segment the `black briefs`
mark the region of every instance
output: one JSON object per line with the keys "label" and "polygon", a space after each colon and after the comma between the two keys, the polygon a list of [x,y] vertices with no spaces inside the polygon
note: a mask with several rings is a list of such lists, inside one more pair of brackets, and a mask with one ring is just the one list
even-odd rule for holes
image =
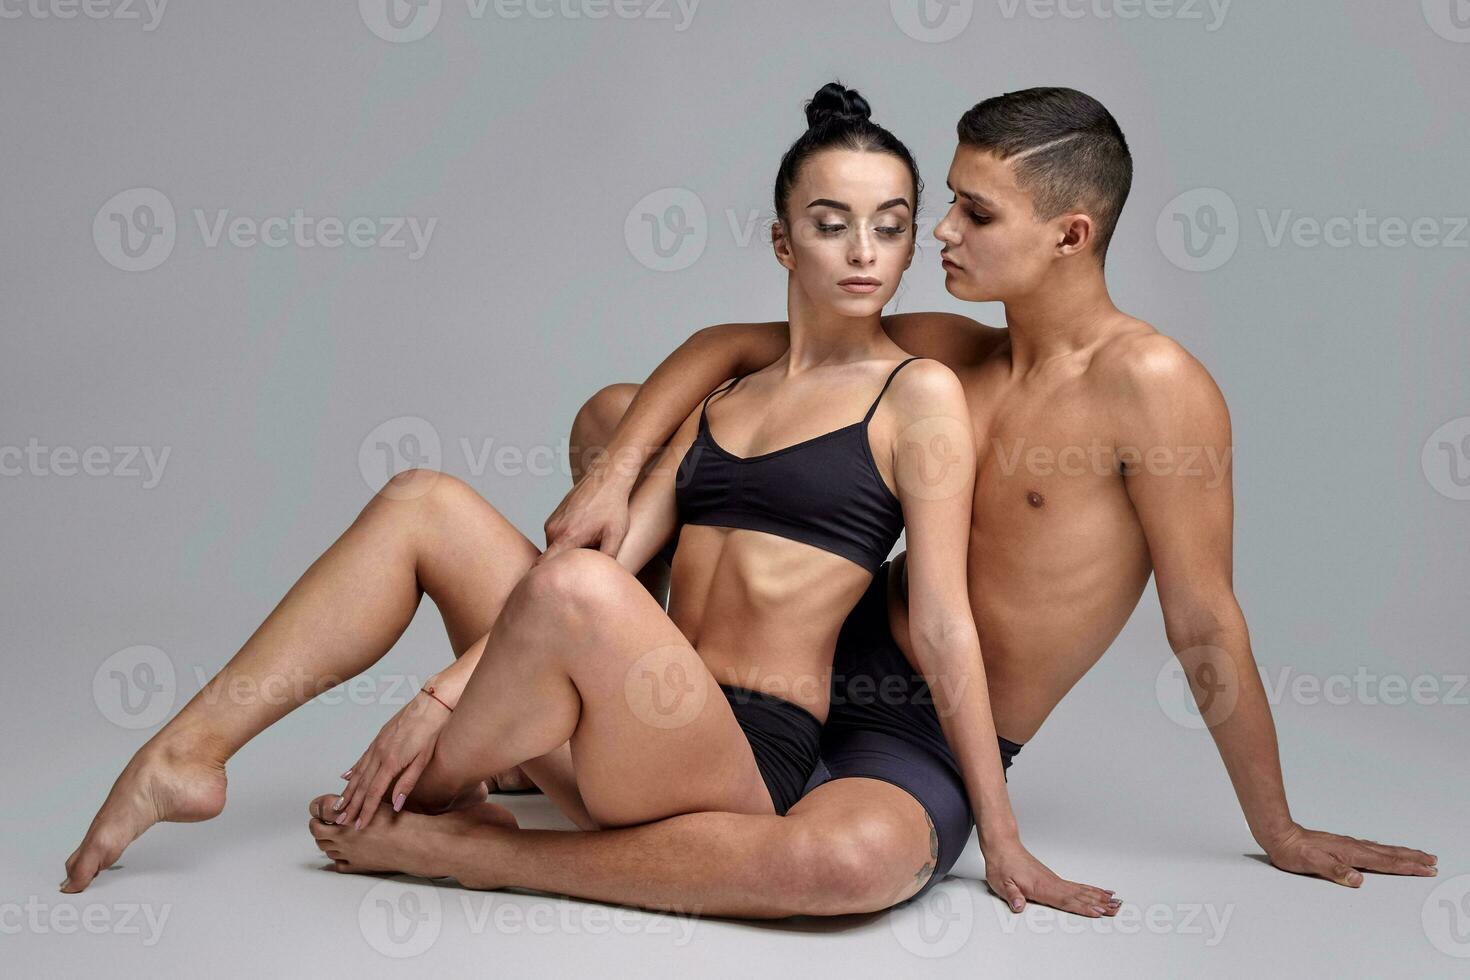
{"label": "black briefs", "polygon": [[777,814],[782,816],[798,800],[817,762],[821,735],[821,723],[810,712],[796,704],[766,693],[746,688],[719,684],[753,752],[757,766],[768,790]]}

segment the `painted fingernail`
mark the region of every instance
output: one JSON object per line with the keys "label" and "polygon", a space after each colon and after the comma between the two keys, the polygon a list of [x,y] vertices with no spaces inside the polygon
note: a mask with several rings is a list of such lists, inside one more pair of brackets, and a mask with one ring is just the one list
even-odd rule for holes
{"label": "painted fingernail", "polygon": [[362,819],[358,818],[354,823],[354,828],[358,830],[362,829]]}
{"label": "painted fingernail", "polygon": [[400,793],[395,796],[393,808],[395,812],[400,812],[406,800],[406,794]]}
{"label": "painted fingernail", "polygon": [[346,779],[350,778],[352,771],[351,769],[347,769],[341,776],[341,778]]}
{"label": "painted fingernail", "polygon": [[340,825],[344,823],[346,819],[347,815],[344,811],[335,818],[334,823]]}
{"label": "painted fingernail", "polygon": [[340,811],[345,804],[345,796],[339,796],[332,807],[333,811]]}
{"label": "painted fingernail", "polygon": [[1100,915],[1106,914],[1106,910],[1100,906],[1092,906],[1092,911]]}

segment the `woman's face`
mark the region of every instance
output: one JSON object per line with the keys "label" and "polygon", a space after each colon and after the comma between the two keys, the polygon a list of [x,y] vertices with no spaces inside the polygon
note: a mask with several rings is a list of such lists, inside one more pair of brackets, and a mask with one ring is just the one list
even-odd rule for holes
{"label": "woman's face", "polygon": [[858,318],[878,314],[892,297],[914,254],[914,184],[907,165],[890,153],[832,149],[813,154],[801,167],[785,204],[786,222],[778,222],[772,236],[778,261],[792,273],[793,280],[815,307]]}

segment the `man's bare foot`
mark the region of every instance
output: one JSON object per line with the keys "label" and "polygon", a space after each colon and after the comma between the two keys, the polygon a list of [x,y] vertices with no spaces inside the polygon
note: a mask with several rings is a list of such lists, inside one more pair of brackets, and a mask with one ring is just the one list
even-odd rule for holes
{"label": "man's bare foot", "polygon": [[59,888],[63,893],[83,892],[99,872],[112,866],[133,841],[157,821],[194,822],[210,819],[222,812],[226,796],[226,773],[218,754],[200,748],[203,743],[162,731],[136,753],[117,780],[77,849],[66,860],[66,878]]}
{"label": "man's bare foot", "polygon": [[361,829],[338,825],[330,821],[338,796],[331,794],[315,798],[308,806],[312,817],[309,827],[319,849],[333,860],[333,870],[353,874],[399,872],[424,877],[454,876],[467,888],[488,889],[498,887],[497,883],[475,877],[459,867],[453,856],[465,847],[485,844],[498,828],[515,829],[518,825],[512,812],[498,804],[483,802],[432,815],[405,810],[396,813],[384,805],[369,826]]}

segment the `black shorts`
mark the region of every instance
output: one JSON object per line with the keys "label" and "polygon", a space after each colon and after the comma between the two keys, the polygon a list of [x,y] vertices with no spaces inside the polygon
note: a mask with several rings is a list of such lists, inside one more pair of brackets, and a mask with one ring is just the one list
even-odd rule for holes
{"label": "black shorts", "polygon": [[[888,617],[887,586],[890,562],[885,562],[841,628],[834,658],[830,714],[821,734],[821,759],[805,789],[806,793],[830,779],[853,777],[879,779],[905,790],[925,808],[938,837],[938,860],[922,894],[948,874],[965,845],[975,824],[958,764],[944,737],[928,685],[893,639]],[[1022,746],[1000,737],[998,748],[1004,769],[1008,769]]]}

